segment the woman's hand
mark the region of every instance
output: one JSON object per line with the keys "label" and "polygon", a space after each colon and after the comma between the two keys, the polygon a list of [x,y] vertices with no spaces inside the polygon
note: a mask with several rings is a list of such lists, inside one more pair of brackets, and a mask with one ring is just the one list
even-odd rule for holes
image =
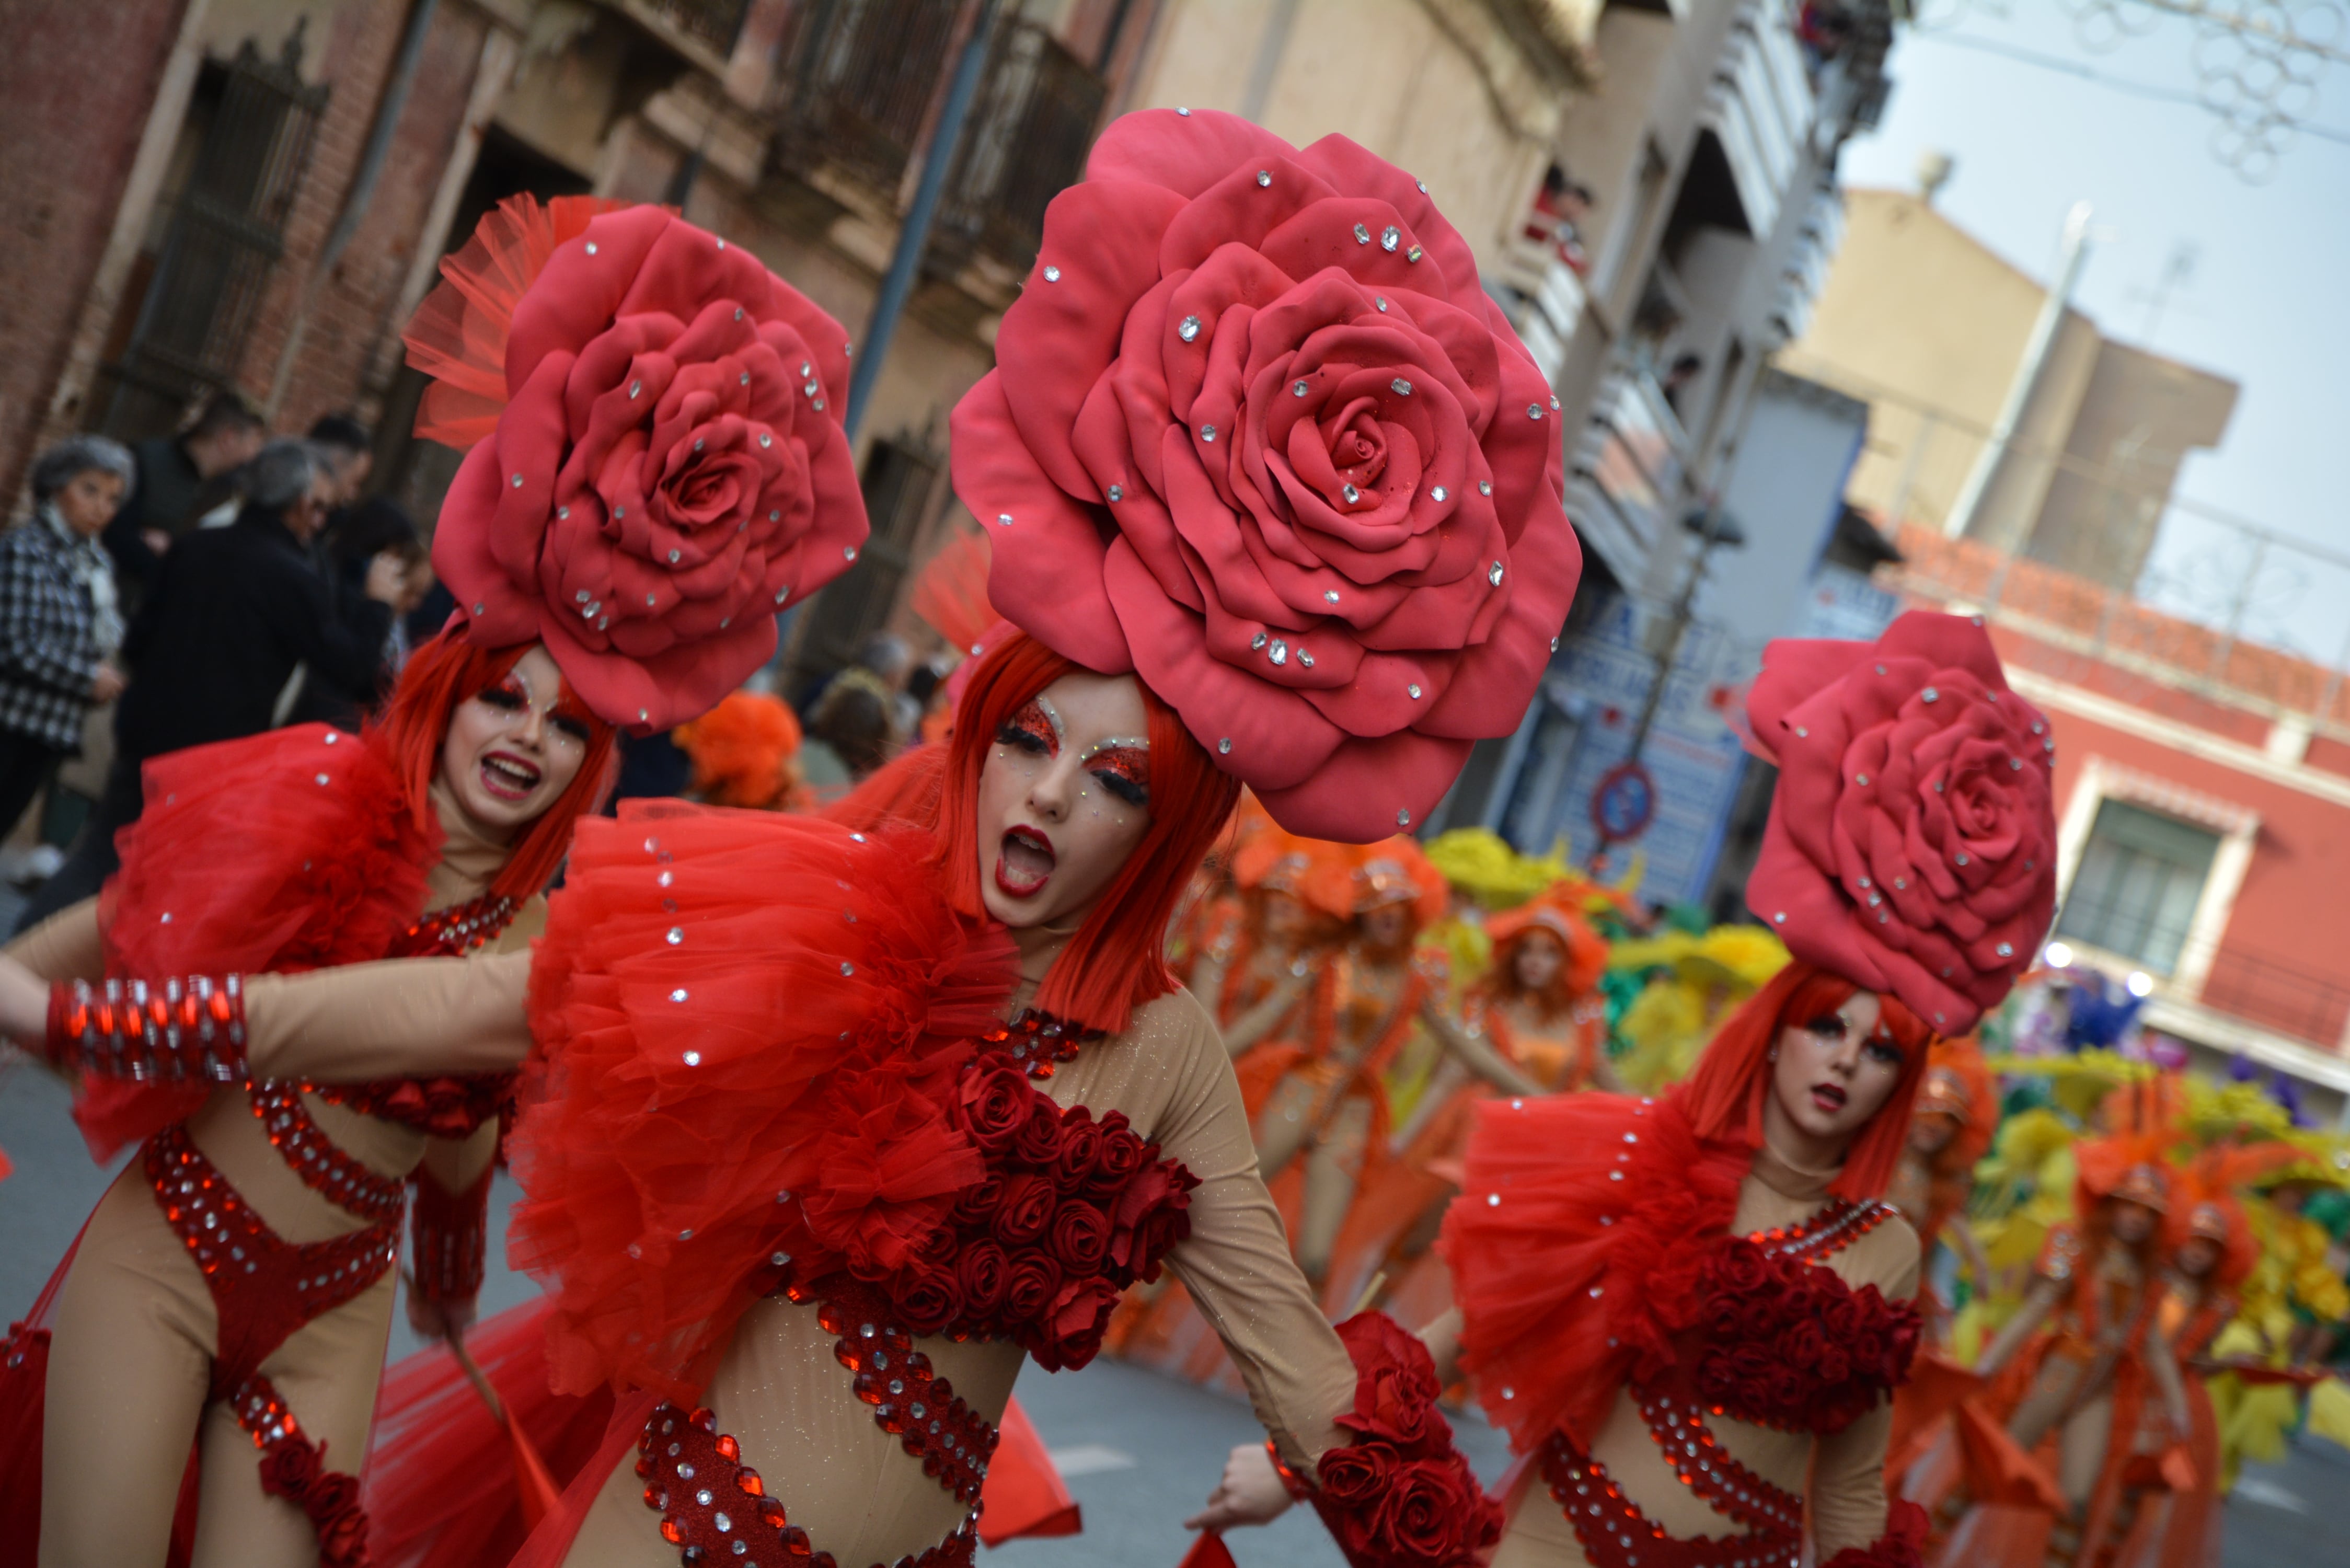
{"label": "woman's hand", "polygon": [[429,1300],[411,1286],[404,1292],[410,1325],[421,1339],[432,1341],[461,1336],[471,1327],[475,1319],[477,1303],[473,1297],[441,1303]]}
{"label": "woman's hand", "polygon": [[1293,1501],[1263,1444],[1236,1446],[1231,1452],[1220,1484],[1201,1512],[1184,1521],[1184,1529],[1219,1532],[1237,1526],[1267,1524],[1286,1511]]}
{"label": "woman's hand", "polygon": [[0,1034],[32,1054],[42,1054],[47,1033],[50,985],[17,960],[0,954]]}

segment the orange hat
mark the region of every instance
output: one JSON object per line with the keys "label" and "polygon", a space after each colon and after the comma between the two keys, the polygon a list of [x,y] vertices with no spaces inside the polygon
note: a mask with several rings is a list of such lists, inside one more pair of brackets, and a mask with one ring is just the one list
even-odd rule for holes
{"label": "orange hat", "polygon": [[1347,919],[1396,902],[1412,904],[1415,927],[1423,929],[1442,916],[1449,901],[1449,886],[1414,839],[1400,836],[1369,845],[1345,845],[1309,840],[1314,854],[1304,895],[1310,903],[1337,918]]}
{"label": "orange hat", "polygon": [[1556,883],[1527,903],[1488,919],[1484,928],[1492,944],[1497,973],[1502,966],[1503,950],[1533,930],[1546,931],[1565,948],[1564,981],[1567,991],[1579,994],[1593,989],[1607,968],[1609,944],[1594,930],[1582,912],[1590,885],[1570,880]]}
{"label": "orange hat", "polygon": [[1917,1112],[1937,1112],[1952,1116],[1961,1124],[1960,1133],[1944,1152],[1949,1168],[1962,1169],[1979,1160],[1991,1146],[2001,1117],[1997,1089],[1974,1036],[1935,1039],[1930,1048],[1927,1073],[1915,1106]]}
{"label": "orange hat", "polygon": [[774,696],[738,691],[726,696],[710,712],[677,729],[673,737],[692,762],[694,789],[716,804],[752,808],[775,807],[791,784],[786,767],[802,742],[801,726],[790,708]]}

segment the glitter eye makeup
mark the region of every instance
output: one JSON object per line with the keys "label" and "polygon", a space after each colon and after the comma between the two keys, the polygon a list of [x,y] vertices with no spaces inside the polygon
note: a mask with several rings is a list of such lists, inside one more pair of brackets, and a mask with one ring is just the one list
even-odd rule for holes
{"label": "glitter eye makeup", "polygon": [[1149,805],[1149,750],[1147,742],[1112,738],[1088,749],[1080,763],[1108,791],[1130,805],[1139,808]]}
{"label": "glitter eye makeup", "polygon": [[1051,706],[1040,698],[1031,700],[1000,727],[996,738],[998,742],[1035,756],[1051,757],[1058,754],[1063,728]]}

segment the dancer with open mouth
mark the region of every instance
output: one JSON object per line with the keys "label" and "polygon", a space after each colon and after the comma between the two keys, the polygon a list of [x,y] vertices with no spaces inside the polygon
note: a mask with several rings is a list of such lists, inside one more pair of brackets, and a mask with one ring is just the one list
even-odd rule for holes
{"label": "dancer with open mouth", "polygon": [[[660,804],[584,827],[535,951],[242,982],[232,997],[254,1070],[339,1081],[428,1053],[448,1070],[528,1067],[513,1162],[525,1189],[509,1249],[551,1289],[550,1359],[558,1387],[617,1390],[608,1441],[517,1559],[527,1563],[971,1562],[979,1489],[1024,1355],[1054,1371],[1090,1361],[1120,1290],[1171,1267],[1225,1340],[1283,1467],[1211,1500],[1202,1524],[1261,1521],[1309,1494],[1354,1562],[1468,1567],[1499,1528],[1438,1411],[1426,1353],[1382,1317],[1331,1326],[1295,1266],[1263,1184],[1227,1052],[1162,958],[1171,913],[1247,782],[1287,829],[1364,843],[1419,821],[1443,795],[1475,742],[1515,730],[1564,621],[1580,556],[1559,502],[1563,445],[1544,378],[1481,286],[1471,254],[1418,182],[1338,136],[1300,151],[1231,115],[1152,110],[1117,121],[1048,213],[1038,263],[996,337],[999,367],[954,411],[953,480],[994,544],[990,597],[1012,624],[974,663],[947,747],[922,754],[938,784],[923,820],[876,828]],[[0,1028],[39,1036],[47,991],[0,964]],[[546,273],[639,248],[607,218],[557,250]],[[499,430],[567,475],[596,469],[538,425]],[[47,1035],[59,1057],[103,1056],[70,1011]],[[550,501],[515,464],[511,518],[537,518]],[[501,537],[494,558],[553,576],[559,562]],[[601,408],[624,408],[636,369],[616,353]],[[728,331],[723,311],[702,310],[686,332]]]}
{"label": "dancer with open mouth", "polygon": [[[428,1017],[467,992],[466,970],[433,955],[525,955],[546,922],[543,893],[613,774],[615,725],[650,731],[692,718],[767,659],[782,592],[816,587],[866,536],[847,438],[802,387],[847,382],[842,329],[752,258],[660,210],[568,198],[543,210],[525,197],[491,213],[411,330],[411,352],[446,377],[426,405],[422,433],[472,449],[437,525],[435,565],[462,604],[450,627],[411,656],[383,717],[357,737],[314,724],[159,757],[144,772],[148,805],[105,894],[52,917],[8,950],[57,992],[47,1035],[51,1061],[78,1077],[77,1116],[97,1157],[144,1146],[100,1202],[0,1369],[0,1561],[161,1563],[174,1537],[202,1563],[359,1564],[369,1554],[359,1484],[390,1324],[401,1216],[415,1186],[411,1318],[423,1334],[465,1324],[481,1280],[490,1170],[515,1089],[514,1060],[452,1059],[422,1036],[330,1081],[307,1070],[354,1016],[387,1005]],[[322,971],[265,1035],[244,1033],[245,986],[302,971]],[[559,471],[547,436],[582,422]],[[395,973],[395,1002],[353,981]]]}

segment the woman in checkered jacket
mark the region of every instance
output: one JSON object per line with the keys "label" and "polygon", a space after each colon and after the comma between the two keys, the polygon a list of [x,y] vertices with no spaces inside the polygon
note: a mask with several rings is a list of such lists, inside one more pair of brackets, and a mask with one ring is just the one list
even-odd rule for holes
{"label": "woman in checkered jacket", "polygon": [[125,679],[113,659],[124,633],[110,562],[98,537],[118,512],[133,476],[132,456],[124,446],[104,437],[77,434],[50,448],[37,459],[32,472],[33,514],[0,537],[0,836],[6,834],[61,761],[78,753],[87,711],[119,695]]}

